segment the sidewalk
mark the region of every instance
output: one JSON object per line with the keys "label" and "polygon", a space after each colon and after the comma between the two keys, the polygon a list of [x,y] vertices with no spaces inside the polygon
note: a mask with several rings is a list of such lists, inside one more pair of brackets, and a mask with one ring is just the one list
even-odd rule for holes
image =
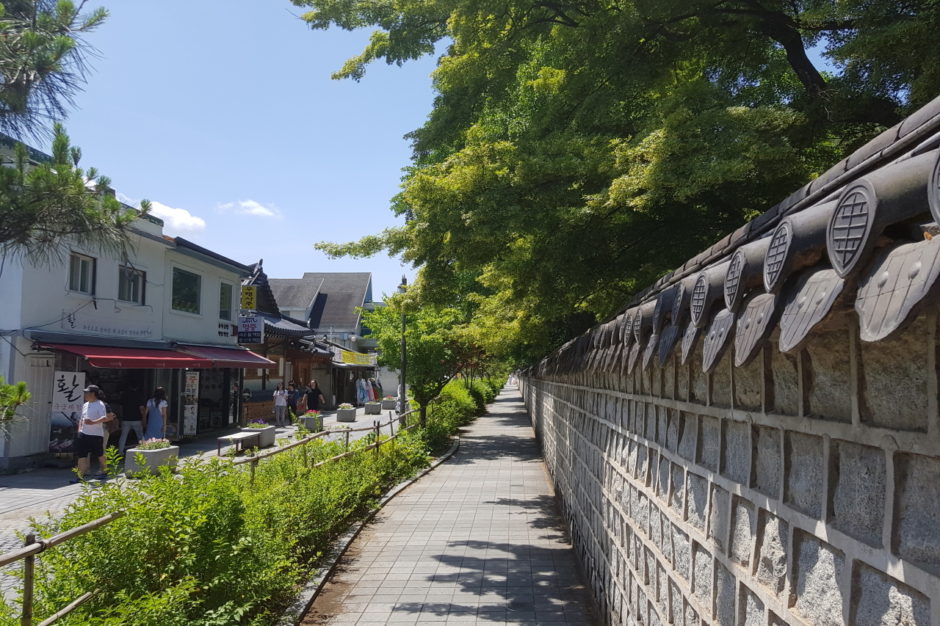
{"label": "sidewalk", "polygon": [[[60,515],[71,502],[82,493],[82,485],[69,483],[76,476],[71,469],[57,468],[43,468],[16,474],[0,475],[0,554],[4,553],[22,546],[22,541],[17,536],[17,532],[25,532],[28,528],[30,518],[42,519]],[[180,459],[203,455],[214,457],[217,453],[217,437],[238,430],[233,428],[202,438],[180,444]],[[389,419],[388,410],[379,415],[365,415],[364,408],[357,409],[357,421],[353,423],[336,423],[335,412],[324,412],[324,429],[341,425],[355,428],[370,426],[377,419],[384,423]],[[0,570],[0,593],[9,597],[20,581],[6,573],[12,568],[22,568],[15,564]],[[298,429],[294,426],[277,428],[277,438],[291,437]],[[370,432],[352,433],[351,440],[366,436]],[[339,439],[342,435],[332,435],[333,439]],[[230,447],[223,447],[223,455]],[[387,428],[383,428],[383,434],[387,433]]]}
{"label": "sidewalk", "polygon": [[483,415],[461,437],[460,451],[453,457],[389,502],[353,543],[305,617],[303,624],[483,624],[504,623],[555,624],[591,624],[590,601],[579,576],[576,558],[555,505],[552,488],[519,394],[515,389],[505,389]]}

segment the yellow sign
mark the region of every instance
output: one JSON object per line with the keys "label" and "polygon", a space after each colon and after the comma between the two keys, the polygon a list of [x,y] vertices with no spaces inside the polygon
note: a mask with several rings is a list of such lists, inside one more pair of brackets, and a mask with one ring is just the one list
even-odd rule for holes
{"label": "yellow sign", "polygon": [[371,354],[361,353],[344,350],[340,350],[340,357],[342,362],[348,364],[368,366],[376,364],[376,354]]}
{"label": "yellow sign", "polygon": [[257,294],[257,286],[242,286],[241,291],[240,308],[244,310],[256,310]]}

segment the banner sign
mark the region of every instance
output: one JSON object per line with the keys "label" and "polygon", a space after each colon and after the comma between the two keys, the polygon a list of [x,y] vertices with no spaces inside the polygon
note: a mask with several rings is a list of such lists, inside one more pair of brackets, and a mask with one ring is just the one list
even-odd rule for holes
{"label": "banner sign", "polygon": [[239,316],[238,331],[238,343],[253,344],[259,344],[264,343],[264,322],[263,318],[257,315],[243,315]]}
{"label": "banner sign", "polygon": [[192,436],[196,434],[197,426],[200,372],[196,371],[186,371],[184,378],[183,401],[183,436]]}
{"label": "banner sign", "polygon": [[361,353],[344,350],[340,350],[340,361],[345,364],[365,366],[375,366],[377,362],[377,354]]}
{"label": "banner sign", "polygon": [[71,452],[84,402],[85,372],[75,372],[55,371],[53,382],[52,407],[50,426],[49,452],[66,453]]}
{"label": "banner sign", "polygon": [[257,302],[257,286],[242,286],[241,289],[240,308],[244,310],[255,310]]}

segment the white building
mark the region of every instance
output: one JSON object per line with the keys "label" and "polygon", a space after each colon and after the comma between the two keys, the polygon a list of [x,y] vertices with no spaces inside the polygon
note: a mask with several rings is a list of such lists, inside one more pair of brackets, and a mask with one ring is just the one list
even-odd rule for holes
{"label": "white building", "polygon": [[273,363],[238,346],[236,328],[240,279],[249,273],[248,267],[182,239],[163,236],[161,220],[145,215],[134,222],[130,259],[118,260],[73,240],[67,257],[48,266],[35,266],[20,259],[7,258],[0,279],[0,366],[0,375],[9,382],[25,381],[33,398],[20,412],[25,417],[8,428],[0,448],[0,468],[11,468],[37,461],[35,455],[68,450],[70,410],[63,405],[61,387],[76,376],[85,384],[98,384],[105,392],[109,403],[119,416],[134,415],[156,386],[166,387],[170,404],[170,436],[176,438],[230,425],[236,415],[234,390],[243,367],[273,367]]}

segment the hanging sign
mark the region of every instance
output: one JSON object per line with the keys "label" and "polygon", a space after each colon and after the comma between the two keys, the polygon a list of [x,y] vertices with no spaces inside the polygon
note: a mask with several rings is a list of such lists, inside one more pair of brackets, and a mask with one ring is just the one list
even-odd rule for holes
{"label": "hanging sign", "polygon": [[196,434],[197,426],[200,372],[196,371],[186,371],[184,379],[183,398],[183,436],[191,436]]}
{"label": "hanging sign", "polygon": [[257,315],[239,315],[238,334],[238,343],[253,344],[259,344],[264,343],[264,322],[263,318]]}
{"label": "hanging sign", "polygon": [[257,286],[242,286],[241,289],[240,308],[243,310],[255,310],[257,302]]}
{"label": "hanging sign", "polygon": [[50,427],[49,451],[55,453],[66,453],[71,452],[84,402],[85,372],[75,372],[55,371],[53,382],[52,407]]}

